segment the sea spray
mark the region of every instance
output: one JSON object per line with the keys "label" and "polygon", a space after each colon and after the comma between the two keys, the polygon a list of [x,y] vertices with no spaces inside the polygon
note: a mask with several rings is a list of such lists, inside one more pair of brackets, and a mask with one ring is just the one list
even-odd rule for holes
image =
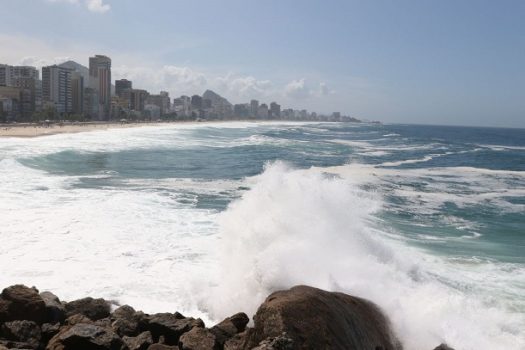
{"label": "sea spray", "polygon": [[266,167],[264,173],[251,179],[251,189],[219,216],[221,240],[219,244],[219,265],[221,271],[217,287],[211,290],[213,297],[208,299],[207,307],[213,317],[222,317],[240,310],[253,314],[260,303],[270,292],[299,284],[306,284],[325,289],[342,291],[372,300],[385,310],[407,349],[428,349],[440,342],[447,342],[459,349],[521,349],[523,345],[522,331],[518,328],[522,317],[486,305],[485,301],[469,293],[469,283],[460,284],[462,276],[455,276],[454,266],[437,257],[429,256],[420,251],[389,239],[377,229],[380,225],[374,217],[382,207],[381,195],[361,190],[351,179],[329,176],[318,169],[302,170],[293,169],[280,161]]}

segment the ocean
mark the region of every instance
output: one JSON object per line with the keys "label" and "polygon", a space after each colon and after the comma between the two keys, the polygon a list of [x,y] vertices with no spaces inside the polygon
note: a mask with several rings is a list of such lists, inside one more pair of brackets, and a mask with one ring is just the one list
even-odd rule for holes
{"label": "ocean", "polygon": [[0,138],[0,287],[21,283],[52,291],[67,301],[89,295],[127,303],[146,312],[177,311],[213,322],[242,310],[251,316],[270,292],[300,284],[345,292],[374,301],[388,316],[407,350],[431,349],[443,341],[459,349],[525,349],[525,129],[515,129],[339,123],[273,122],[264,123],[232,122],[183,124],[55,135],[29,139]]}

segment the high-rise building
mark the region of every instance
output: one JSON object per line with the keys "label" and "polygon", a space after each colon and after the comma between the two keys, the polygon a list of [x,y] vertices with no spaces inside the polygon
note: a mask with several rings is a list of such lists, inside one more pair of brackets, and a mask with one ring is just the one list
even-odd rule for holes
{"label": "high-rise building", "polygon": [[119,80],[115,80],[115,94],[120,97],[122,97],[122,95],[125,90],[132,89],[132,81],[130,81],[126,79],[121,79]]}
{"label": "high-rise building", "polygon": [[268,118],[269,110],[267,105],[263,103],[263,104],[260,105],[257,112],[257,117],[261,119],[266,119]]}
{"label": "high-rise building", "polygon": [[39,72],[35,67],[29,66],[18,66],[0,65],[0,86],[15,87],[24,90],[28,90],[23,92],[24,99],[19,106],[20,114],[21,118],[29,118],[33,112],[40,109],[41,103],[41,84]]}
{"label": "high-rise building", "polygon": [[0,64],[0,86],[11,86],[11,78],[12,66],[6,65],[4,64]]}
{"label": "high-rise building", "polygon": [[146,104],[146,100],[149,94],[146,90],[134,89],[130,90],[129,89],[130,95],[130,109],[139,112],[145,111],[144,110]]}
{"label": "high-rise building", "polygon": [[98,92],[99,110],[99,116],[103,119],[107,119],[109,118],[111,103],[111,60],[109,57],[101,55],[97,55],[89,58],[89,74],[90,80],[89,85]]}
{"label": "high-rise building", "polygon": [[72,70],[54,65],[53,66],[42,67],[42,96],[45,103],[54,107],[56,112],[60,114],[72,113],[72,93],[71,80]]}
{"label": "high-rise building", "polygon": [[203,100],[201,96],[197,95],[193,95],[191,98],[191,105],[193,109],[201,109],[203,105]]}
{"label": "high-rise building", "polygon": [[250,105],[250,113],[253,118],[257,117],[258,113],[259,105],[259,101],[257,100],[251,100]]}
{"label": "high-rise building", "polygon": [[160,94],[156,95],[149,95],[147,99],[146,104],[158,106],[159,108],[160,114],[161,116],[169,112],[170,106],[170,100],[169,93],[161,90]]}
{"label": "high-rise building", "polygon": [[71,82],[72,90],[72,112],[76,114],[83,114],[84,110],[84,79],[81,73],[77,72],[72,72]]}
{"label": "high-rise building", "polygon": [[279,119],[281,115],[281,106],[275,102],[272,102],[270,105],[270,117],[274,119]]}

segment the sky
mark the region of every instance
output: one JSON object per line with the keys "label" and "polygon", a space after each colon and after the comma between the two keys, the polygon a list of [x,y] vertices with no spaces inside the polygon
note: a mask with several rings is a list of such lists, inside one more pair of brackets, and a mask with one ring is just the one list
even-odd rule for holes
{"label": "sky", "polygon": [[252,97],[267,103],[277,101],[285,108],[306,109],[323,113],[338,111],[354,117],[391,123],[402,123],[525,127],[525,1],[519,0],[382,0],[185,0],[0,0],[0,63],[33,65],[39,67],[71,59],[87,66],[89,56],[102,53],[111,57],[113,79],[127,78],[133,81],[134,88],[143,88],[155,93],[166,89],[172,97],[202,93],[211,88],[234,103],[248,102]]}

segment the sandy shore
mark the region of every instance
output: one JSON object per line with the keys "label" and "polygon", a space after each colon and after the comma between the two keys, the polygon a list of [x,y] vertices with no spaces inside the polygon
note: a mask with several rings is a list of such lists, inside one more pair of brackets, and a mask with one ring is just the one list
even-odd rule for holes
{"label": "sandy shore", "polygon": [[161,123],[152,122],[150,123],[140,122],[142,123],[128,123],[124,124],[120,123],[76,123],[72,124],[66,123],[62,125],[56,124],[52,124],[48,126],[31,124],[22,124],[14,125],[12,124],[0,126],[0,137],[34,137],[67,133],[75,133],[118,128],[131,128],[147,126],[171,125],[175,123],[192,123],[190,122],[183,122]]}

